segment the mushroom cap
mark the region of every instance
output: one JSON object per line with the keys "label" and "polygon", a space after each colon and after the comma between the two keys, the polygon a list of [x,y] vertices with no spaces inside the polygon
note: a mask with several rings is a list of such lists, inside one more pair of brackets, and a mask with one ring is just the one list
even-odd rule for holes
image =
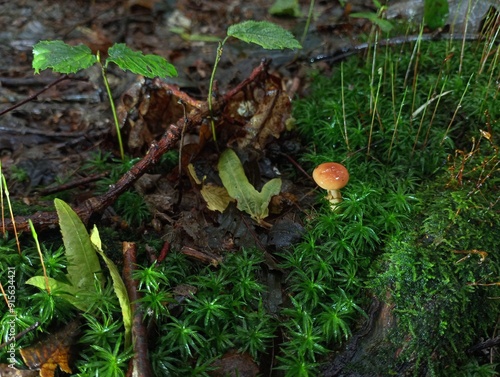
{"label": "mushroom cap", "polygon": [[312,175],[315,182],[322,188],[326,190],[337,190],[341,189],[348,183],[349,179],[349,175],[348,171],[342,164],[333,162],[329,162],[318,165],[314,170]]}

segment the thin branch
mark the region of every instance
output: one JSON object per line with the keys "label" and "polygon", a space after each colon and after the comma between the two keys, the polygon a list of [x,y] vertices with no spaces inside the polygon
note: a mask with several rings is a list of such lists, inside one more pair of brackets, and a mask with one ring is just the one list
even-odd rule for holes
{"label": "thin branch", "polygon": [[42,88],[41,90],[21,101],[14,105],[9,107],[8,108],[1,111],[0,112],[0,116],[5,114],[31,101],[36,99],[38,96],[52,87],[63,81],[70,78],[69,77],[68,75],[64,75],[59,78],[51,83]]}
{"label": "thin branch", "polygon": [[[90,198],[74,209],[84,223],[88,224],[91,217],[103,211],[117,200],[120,195],[128,189],[144,174],[159,162],[163,154],[175,148],[180,139],[184,126],[186,132],[192,131],[211,115],[206,103],[199,108],[194,109],[188,114],[187,119],[181,117],[175,124],[171,124],[158,142],[154,141],[143,158],[139,161],[113,185],[111,185],[107,193],[97,197]],[[39,211],[30,216],[19,216],[14,218],[18,231],[28,231],[28,219],[32,220],[38,231],[56,227],[58,222],[57,214],[53,212],[43,212]],[[253,70],[249,77],[244,80],[220,99],[214,102],[212,110],[216,114],[220,113],[228,102],[238,93],[251,83],[259,79],[266,71],[270,61],[263,60],[260,65]],[[12,230],[13,223],[6,218],[5,231]],[[155,78],[154,82],[161,87],[165,84]],[[167,86],[169,90],[173,88]]]}
{"label": "thin branch", "polygon": [[148,377],[153,376],[152,370],[148,354],[148,339],[146,327],[143,321],[143,313],[138,302],[141,297],[138,291],[138,285],[137,281],[133,279],[133,274],[136,268],[136,252],[137,254],[136,244],[132,242],[123,242],[122,246],[124,267],[122,272],[124,281],[131,305],[132,315],[133,320],[132,325],[132,339],[134,350],[134,356],[130,361],[127,376],[135,376]]}

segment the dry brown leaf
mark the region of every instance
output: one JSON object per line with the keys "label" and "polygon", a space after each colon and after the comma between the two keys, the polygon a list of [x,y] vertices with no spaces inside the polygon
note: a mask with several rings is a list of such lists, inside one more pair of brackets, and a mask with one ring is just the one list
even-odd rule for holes
{"label": "dry brown leaf", "polygon": [[48,336],[47,338],[28,348],[20,349],[20,353],[26,365],[32,370],[39,370],[40,377],[54,377],[54,373],[58,366],[63,371],[67,373],[73,373],[69,365],[71,352],[71,345],[74,343],[79,332],[79,322],[75,320],[68,324],[61,330]]}
{"label": "dry brown leaf", "polygon": [[249,145],[261,150],[274,138],[279,138],[286,126],[286,121],[291,117],[291,102],[289,97],[281,88],[281,83],[279,78],[270,75],[262,86],[252,88],[239,96],[235,96],[235,101],[227,105],[226,114],[226,119],[232,119],[237,123],[243,124],[242,131],[228,143],[236,142],[239,148],[241,149]]}
{"label": "dry brown leaf", "polygon": [[[187,97],[181,98],[177,97],[174,92],[174,88],[163,82],[158,80],[150,80],[139,77],[123,94],[117,107],[119,121],[122,126],[122,131],[127,141],[127,145],[132,152],[136,152],[147,149],[152,141],[164,133],[167,126],[176,122],[191,111],[195,107],[199,106],[198,102]],[[178,101],[182,99],[182,104]]]}
{"label": "dry brown leaf", "polygon": [[255,377],[260,373],[259,368],[250,355],[246,353],[237,353],[233,351],[228,351],[223,357],[212,364],[216,369],[209,374],[214,377],[220,377],[224,376],[237,377],[235,376],[244,377]]}

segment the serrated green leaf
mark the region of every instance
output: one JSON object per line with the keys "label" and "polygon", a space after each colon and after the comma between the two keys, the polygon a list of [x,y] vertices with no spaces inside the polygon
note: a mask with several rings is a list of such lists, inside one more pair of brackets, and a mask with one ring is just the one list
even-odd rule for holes
{"label": "serrated green leaf", "polygon": [[266,49],[281,49],[290,48],[288,49],[303,48],[290,32],[275,24],[267,21],[256,21],[250,20],[230,26],[227,31],[227,35],[239,39],[248,43],[254,43]]}
{"label": "serrated green leaf", "polygon": [[78,216],[69,205],[59,199],[54,199],[55,207],[58,214],[60,226],[68,264],[67,271],[68,271],[67,278],[71,282],[76,298],[82,301],[78,308],[88,308],[92,303],[92,299],[91,294],[97,291],[94,285],[95,275],[102,285],[103,279],[99,262],[96,252],[90,240],[90,238],[84,225]]}
{"label": "serrated green leaf", "polygon": [[96,63],[96,56],[92,54],[90,48],[84,45],[71,46],[59,40],[53,41],[42,41],[33,46],[33,59],[32,66],[37,74],[38,72],[51,67],[55,72],[68,74],[69,73],[74,73],[87,68]]}
{"label": "serrated green leaf", "polygon": [[166,61],[164,58],[156,55],[143,55],[142,52],[132,50],[124,44],[114,44],[108,51],[109,58],[108,56],[107,62],[112,62],[118,65],[123,70],[128,70],[136,74],[139,74],[149,78],[160,77],[168,77],[177,76],[177,72],[174,66]]}
{"label": "serrated green leaf", "polygon": [[103,259],[109,270],[113,283],[113,287],[116,295],[119,301],[122,313],[125,332],[125,345],[127,346],[131,344],[132,338],[132,313],[130,303],[130,301],[126,287],[116,266],[113,261],[106,256],[102,249],[102,245],[98,230],[95,225],[91,232],[90,239],[96,250]]}
{"label": "serrated green leaf", "polygon": [[221,154],[218,165],[219,175],[230,197],[236,199],[238,209],[247,213],[256,221],[261,222],[268,214],[268,207],[272,196],[279,194],[281,187],[281,178],[275,178],[266,183],[260,193],[250,184],[246,176],[241,162],[235,152],[231,149],[227,149]]}

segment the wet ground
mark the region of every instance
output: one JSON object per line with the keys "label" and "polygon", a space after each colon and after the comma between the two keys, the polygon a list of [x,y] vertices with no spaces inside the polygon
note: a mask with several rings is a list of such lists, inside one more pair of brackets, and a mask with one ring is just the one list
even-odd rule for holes
{"label": "wet ground", "polygon": [[[177,67],[179,76],[171,81],[191,96],[202,99],[207,97],[209,79],[217,47],[215,40],[223,38],[228,26],[249,19],[272,21],[291,31],[299,38],[303,34],[309,3],[300,2],[301,17],[277,17],[269,14],[270,4],[266,1],[245,2],[241,1],[135,1],[77,1],[70,7],[63,2],[26,0],[14,2],[0,2],[0,112],[34,95],[61,76],[47,70],[36,76],[31,67],[33,45],[39,41],[60,39],[72,45],[80,43],[86,44],[94,51],[105,52],[114,43],[125,43],[133,49],[162,56]],[[113,128],[113,122],[96,66],[56,85],[25,104],[0,116],[0,148],[4,169],[8,172],[11,165],[17,165],[28,172],[29,182],[26,187],[19,187],[20,194],[27,194],[33,186],[48,184],[76,171],[90,150],[103,149],[117,153],[113,138],[108,137]],[[321,55],[327,55],[361,42],[364,34],[370,30],[371,24],[365,19],[347,17],[352,12],[376,12],[370,0],[347,1],[345,8],[337,1],[320,1],[315,4],[314,16],[302,51],[270,51],[234,40],[226,45],[217,76],[219,92],[225,92],[248,75],[262,58],[273,59],[272,70],[278,73],[289,96],[302,95],[307,92],[307,73],[310,68],[309,59]],[[392,3],[387,12],[388,18],[413,17],[417,21],[423,11],[417,1],[399,1]],[[136,76],[111,67],[110,79],[116,101],[136,81]],[[468,31],[474,30],[492,1],[480,1],[469,18]],[[455,17],[456,30],[466,29],[463,16]],[[450,19],[455,8],[459,15],[464,11],[452,2]],[[316,64],[315,68],[328,69],[327,65]]]}

